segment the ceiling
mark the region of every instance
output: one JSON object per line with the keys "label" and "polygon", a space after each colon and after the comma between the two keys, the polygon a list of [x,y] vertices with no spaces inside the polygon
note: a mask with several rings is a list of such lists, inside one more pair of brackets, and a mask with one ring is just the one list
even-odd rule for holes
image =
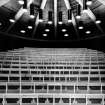
{"label": "ceiling", "polygon": [[[105,24],[105,1],[103,0],[92,0],[92,4],[87,7],[89,8],[85,11],[84,12],[81,8],[81,18],[77,19],[76,17],[78,14],[78,10],[77,5],[80,4],[81,6],[82,0],[33,0],[34,5],[35,5],[34,12],[34,18],[31,18],[30,15],[30,6],[29,4],[32,0],[27,0],[28,4],[27,8],[27,12],[26,13],[23,9],[23,7],[20,3],[19,5],[19,0],[0,0],[0,34],[5,35],[13,36],[14,37],[18,37],[30,40],[49,41],[69,41],[84,40],[105,36],[105,28],[104,30]],[[68,9],[71,8],[72,10],[72,21],[70,22],[68,22]],[[43,9],[43,22],[40,22],[38,16],[39,18],[39,9]],[[51,24],[47,23],[49,22],[49,17],[48,12],[51,11],[52,13],[52,22]],[[62,11],[62,22],[60,25],[59,20],[59,12],[61,12]]]}

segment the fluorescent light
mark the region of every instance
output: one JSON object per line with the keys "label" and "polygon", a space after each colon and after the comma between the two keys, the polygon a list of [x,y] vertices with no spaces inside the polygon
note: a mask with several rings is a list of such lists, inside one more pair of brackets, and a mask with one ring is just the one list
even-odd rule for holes
{"label": "fluorescent light", "polygon": [[90,34],[92,32],[90,31],[86,31],[86,34]]}
{"label": "fluorescent light", "polygon": [[46,33],[47,32],[51,31],[49,29],[45,29]]}
{"label": "fluorescent light", "polygon": [[90,6],[91,4],[92,6],[92,1],[90,0],[86,2],[86,5]]}
{"label": "fluorescent light", "polygon": [[97,20],[96,23],[96,24],[100,24],[101,22],[101,20]]}
{"label": "fluorescent light", "polygon": [[34,15],[30,15],[30,18],[34,19],[36,17]]}
{"label": "fluorescent light", "polygon": [[43,22],[43,20],[41,19],[39,19],[39,22]]}
{"label": "fluorescent light", "polygon": [[48,24],[52,24],[53,22],[52,21],[48,21]]}
{"label": "fluorescent light", "polygon": [[16,21],[13,19],[9,19],[10,22],[13,23]]}
{"label": "fluorescent light", "polygon": [[71,23],[72,21],[73,20],[68,20],[68,23]]}
{"label": "fluorescent light", "polygon": [[64,34],[65,37],[69,36],[69,34]]}
{"label": "fluorescent light", "polygon": [[48,36],[46,35],[48,34],[43,34],[44,37]]}
{"label": "fluorescent light", "polygon": [[32,29],[33,27],[32,26],[28,26],[28,29]]}
{"label": "fluorescent light", "polygon": [[57,23],[61,25],[64,23],[60,21]]}
{"label": "fluorescent light", "polygon": [[22,4],[23,6],[24,2],[23,0],[19,0],[18,2],[21,6]]}
{"label": "fluorescent light", "polygon": [[83,26],[79,26],[78,29],[82,30],[84,27]]}
{"label": "fluorescent light", "polygon": [[27,9],[23,9],[24,12],[28,12],[28,10]]}
{"label": "fluorescent light", "polygon": [[25,33],[27,32],[24,30],[19,31],[24,34]]}
{"label": "fluorescent light", "polygon": [[67,30],[66,29],[62,29],[62,32],[66,32]]}
{"label": "fluorescent light", "polygon": [[79,19],[82,17],[78,15],[77,14],[76,18]]}

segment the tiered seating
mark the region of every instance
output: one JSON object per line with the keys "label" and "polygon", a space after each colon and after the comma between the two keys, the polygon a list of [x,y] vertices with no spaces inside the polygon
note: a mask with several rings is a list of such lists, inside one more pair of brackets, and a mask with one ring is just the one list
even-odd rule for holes
{"label": "tiered seating", "polygon": [[99,51],[87,49],[56,49],[38,48],[34,49],[28,48],[23,48],[25,49],[21,49],[5,52],[1,52],[0,55],[0,105],[43,105],[47,104],[50,105],[56,104],[63,105],[70,105],[68,104],[75,105],[102,105],[104,104],[105,94],[105,54]]}

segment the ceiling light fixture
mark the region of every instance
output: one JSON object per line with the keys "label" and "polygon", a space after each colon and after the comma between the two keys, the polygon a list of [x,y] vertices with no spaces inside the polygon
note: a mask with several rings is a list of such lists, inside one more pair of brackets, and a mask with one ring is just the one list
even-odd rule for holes
{"label": "ceiling light fixture", "polygon": [[101,22],[101,20],[96,20],[96,24],[100,24]]}
{"label": "ceiling light fixture", "polygon": [[13,23],[16,21],[13,19],[9,19],[10,22]]}
{"label": "ceiling light fixture", "polygon": [[64,34],[65,37],[68,37],[70,35],[68,34]]}
{"label": "ceiling light fixture", "polygon": [[45,29],[46,32],[49,32],[51,30],[49,29]]}
{"label": "ceiling light fixture", "polygon": [[66,29],[62,29],[62,32],[66,32],[67,30]]}
{"label": "ceiling light fixture", "polygon": [[48,36],[46,35],[48,34],[43,34],[44,37]]}
{"label": "ceiling light fixture", "polygon": [[24,30],[19,31],[24,34],[25,33],[27,32]]}
{"label": "ceiling light fixture", "polygon": [[22,4],[23,6],[24,2],[23,0],[19,0],[18,2],[21,6]]}
{"label": "ceiling light fixture", "polygon": [[87,0],[86,5],[88,6],[92,5],[92,0]]}
{"label": "ceiling light fixture", "polygon": [[33,27],[32,26],[28,26],[28,29],[32,29]]}
{"label": "ceiling light fixture", "polygon": [[86,31],[86,34],[90,34],[92,32],[90,31]]}
{"label": "ceiling light fixture", "polygon": [[79,27],[77,28],[81,30],[85,28],[83,26],[79,26]]}
{"label": "ceiling light fixture", "polygon": [[53,22],[52,21],[48,21],[48,24],[52,24]]}

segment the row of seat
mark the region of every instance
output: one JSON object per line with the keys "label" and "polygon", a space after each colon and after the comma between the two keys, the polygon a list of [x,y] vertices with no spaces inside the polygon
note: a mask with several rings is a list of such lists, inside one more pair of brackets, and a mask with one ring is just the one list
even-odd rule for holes
{"label": "row of seat", "polygon": [[51,103],[64,104],[62,105],[66,104],[69,105],[69,103],[73,103],[75,105],[82,105],[80,104],[85,105],[92,105],[90,104],[97,105],[102,105],[103,104],[102,100],[104,99],[100,98],[87,98],[89,99],[83,98],[54,98],[50,97],[48,98],[41,97],[37,98],[20,98],[22,99],[16,98],[4,98],[6,99],[0,98],[0,103],[5,103],[3,104],[9,103],[7,104],[12,103],[18,103],[16,104],[22,103],[26,103],[30,104],[34,103],[32,104],[39,103],[37,104],[43,103],[45,105],[47,104],[48,105],[48,102],[50,104]]}
{"label": "row of seat", "polygon": [[0,93],[7,93],[5,92],[10,93],[35,93],[33,92],[38,93],[85,93],[92,94],[101,93],[105,94],[105,85],[103,86],[89,86],[83,85],[79,86],[67,85],[60,85],[62,86],[58,85],[49,85],[43,84],[45,85],[39,84],[41,85],[35,85],[35,86],[31,84],[32,85],[28,84],[30,85],[26,84],[28,85],[21,84],[21,87],[20,85],[16,85],[12,84],[14,85],[6,85],[8,86],[4,85],[0,85]]}
{"label": "row of seat", "polygon": [[102,77],[93,77],[95,76],[91,77],[85,77],[87,76],[80,77],[74,76],[70,77],[66,76],[68,77],[60,76],[61,77],[55,76],[57,77],[51,76],[52,77],[47,76],[43,77],[44,76],[38,76],[40,77],[36,76],[32,77],[32,76],[23,75],[22,77],[18,76],[9,76],[11,77],[7,76],[0,76],[0,82],[77,82],[78,84],[78,82],[82,83],[83,82],[88,83],[86,82],[91,83],[97,82],[104,83],[105,83],[105,77],[104,76]]}

